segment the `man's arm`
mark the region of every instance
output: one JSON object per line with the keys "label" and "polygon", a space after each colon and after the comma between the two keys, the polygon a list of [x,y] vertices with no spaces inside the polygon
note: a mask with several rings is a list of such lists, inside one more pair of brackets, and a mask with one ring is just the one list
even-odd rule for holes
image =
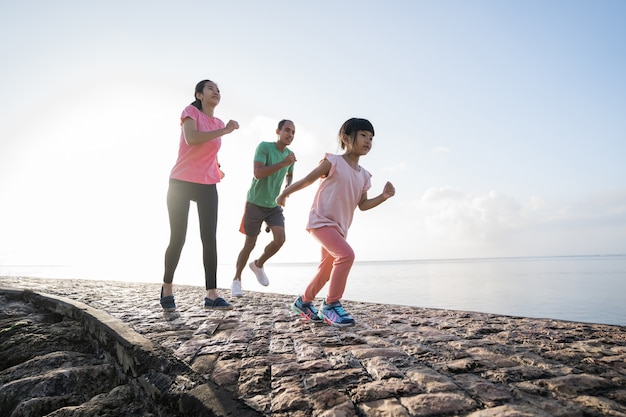
{"label": "man's arm", "polygon": [[273,174],[281,169],[290,165],[296,161],[295,155],[292,153],[285,157],[282,161],[272,165],[267,166],[262,162],[254,161],[254,177],[258,179],[265,178]]}

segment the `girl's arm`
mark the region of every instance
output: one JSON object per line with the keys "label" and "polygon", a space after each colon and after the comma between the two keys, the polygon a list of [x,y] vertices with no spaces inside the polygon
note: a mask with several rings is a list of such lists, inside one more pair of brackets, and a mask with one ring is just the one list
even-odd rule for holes
{"label": "girl's arm", "polygon": [[281,206],[285,206],[286,199],[289,195],[306,187],[310,185],[318,179],[325,176],[330,172],[331,164],[327,159],[323,159],[320,163],[316,168],[311,171],[308,175],[285,188],[283,191],[276,199],[277,204]]}
{"label": "girl's arm", "polygon": [[236,121],[230,120],[224,128],[212,131],[204,132],[197,131],[196,121],[190,118],[185,118],[183,122],[183,131],[185,139],[188,145],[196,145],[204,143],[230,133],[240,127]]}
{"label": "girl's arm", "polygon": [[376,197],[369,199],[367,197],[367,192],[363,193],[361,200],[358,205],[360,210],[365,211],[373,208],[379,205],[388,199],[395,195],[395,189],[393,185],[388,181],[385,185],[382,193]]}

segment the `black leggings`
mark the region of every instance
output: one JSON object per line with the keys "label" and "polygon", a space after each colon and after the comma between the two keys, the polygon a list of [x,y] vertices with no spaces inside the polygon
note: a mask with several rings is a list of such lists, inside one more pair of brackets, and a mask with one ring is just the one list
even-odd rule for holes
{"label": "black leggings", "polygon": [[216,241],[218,199],[216,184],[202,184],[170,179],[167,197],[167,204],[170,227],[170,240],[165,255],[165,269],[163,283],[172,283],[175,270],[179,262],[187,231],[190,202],[195,201],[197,206],[201,239],[203,247],[203,259],[205,274],[205,285],[207,290],[216,289],[217,254]]}

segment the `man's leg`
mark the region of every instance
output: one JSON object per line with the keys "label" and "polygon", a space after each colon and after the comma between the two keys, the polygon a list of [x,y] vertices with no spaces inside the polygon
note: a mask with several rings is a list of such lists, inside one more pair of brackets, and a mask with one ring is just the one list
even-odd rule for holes
{"label": "man's leg", "polygon": [[243,249],[239,253],[236,264],[236,271],[234,279],[237,280],[241,280],[241,276],[243,271],[252,251],[256,244],[257,236],[250,236],[246,235],[246,237]]}
{"label": "man's leg", "polygon": [[279,251],[282,246],[284,245],[286,237],[285,236],[285,228],[281,226],[270,226],[273,236],[273,240],[264,248],[264,252],[262,254],[255,262],[257,267],[262,268],[265,262]]}

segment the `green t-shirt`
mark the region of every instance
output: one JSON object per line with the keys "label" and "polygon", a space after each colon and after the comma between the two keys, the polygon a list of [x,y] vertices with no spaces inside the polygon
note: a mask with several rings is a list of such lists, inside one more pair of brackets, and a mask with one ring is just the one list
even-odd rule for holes
{"label": "green t-shirt", "polygon": [[[285,176],[293,173],[294,163],[290,165],[282,168],[271,175],[261,179],[253,178],[250,188],[247,194],[247,201],[258,206],[268,208],[272,208],[277,206],[275,199],[280,193]],[[271,166],[284,160],[284,158],[293,152],[287,148],[281,153],[277,148],[275,142],[261,142],[256,149],[254,158],[254,162],[260,162],[267,166]]]}

